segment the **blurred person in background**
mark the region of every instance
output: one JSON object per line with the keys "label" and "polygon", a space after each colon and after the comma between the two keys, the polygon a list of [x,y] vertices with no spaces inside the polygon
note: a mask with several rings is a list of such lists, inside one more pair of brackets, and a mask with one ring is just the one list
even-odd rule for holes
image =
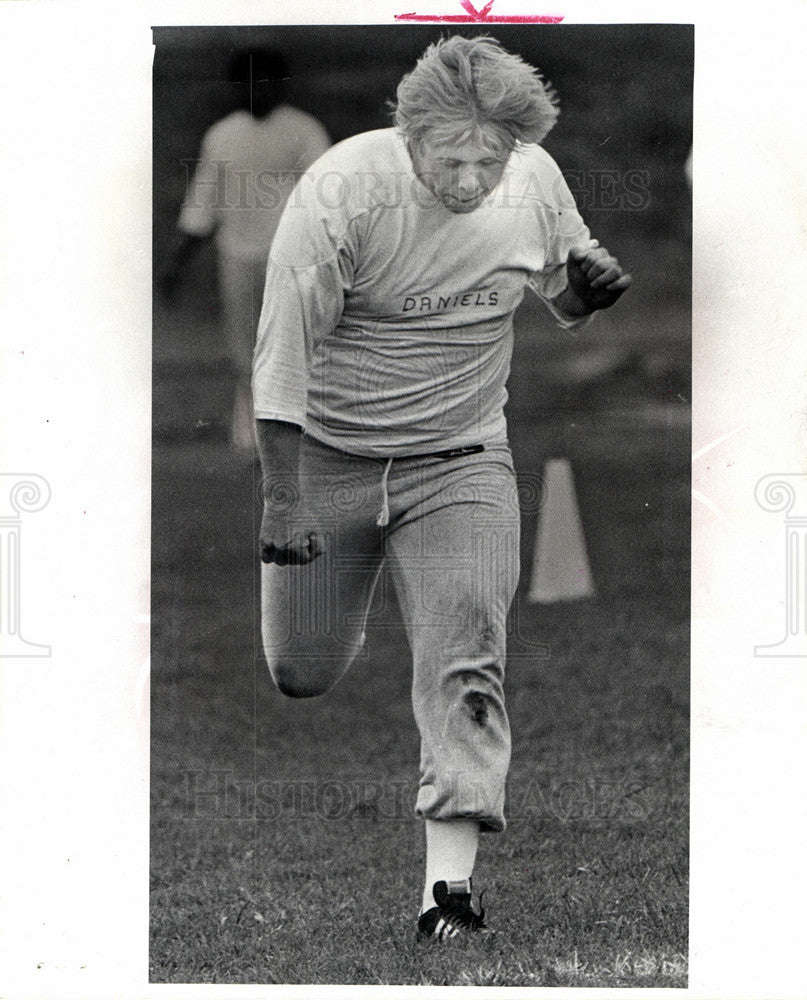
{"label": "blurred person in background", "polygon": [[239,452],[251,457],[255,454],[253,409],[251,391],[252,357],[269,250],[288,196],[299,178],[331,145],[327,132],[315,118],[281,100],[287,71],[282,55],[269,49],[237,51],[230,59],[228,81],[233,87],[238,108],[210,127],[203,137],[199,159],[186,193],[177,224],[179,232],[178,244],[159,282],[159,289],[166,301],[171,298],[186,266],[207,239],[215,239],[227,352],[237,377],[230,431],[231,442]]}
{"label": "blurred person in background", "polygon": [[[513,346],[513,315],[529,286],[563,327],[573,327],[616,302],[632,281],[612,255],[591,238],[557,165],[540,145],[559,114],[553,94],[536,70],[491,38],[455,36],[431,46],[398,86],[394,128],[365,132],[334,146],[303,179],[287,205],[270,254],[253,377],[258,444],[263,470],[264,512],[259,544],[263,568],[262,621],[265,653],[274,682],[288,697],[314,697],[333,686],[363,647],[366,618],[381,565],[389,564],[413,659],[413,706],[421,740],[421,772],[416,811],[425,821],[426,873],[416,924],[418,936],[444,941],[462,932],[485,930],[484,910],[472,903],[472,875],[481,831],[502,832],[511,739],[503,692],[507,614],[518,584],[519,507],[503,409]],[[384,921],[390,901],[379,886],[378,910],[366,919]]]}

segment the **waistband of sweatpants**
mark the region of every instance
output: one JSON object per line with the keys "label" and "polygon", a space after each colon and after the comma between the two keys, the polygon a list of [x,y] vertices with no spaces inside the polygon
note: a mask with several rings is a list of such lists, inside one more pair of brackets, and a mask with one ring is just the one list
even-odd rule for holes
{"label": "waistband of sweatpants", "polygon": [[477,445],[462,446],[450,449],[440,451],[399,456],[394,456],[402,460],[428,458],[448,459],[481,453],[485,450],[484,444],[475,444]]}
{"label": "waistband of sweatpants", "polygon": [[402,462],[431,459],[445,460],[479,454],[491,449],[495,450],[502,445],[508,447],[506,442],[487,445],[481,443],[461,446],[429,452],[410,453],[391,455],[369,455],[346,451],[326,442],[322,441],[313,434],[307,433],[305,438],[315,446],[350,459],[384,464],[391,458],[396,462]]}
{"label": "waistband of sweatpants", "polygon": [[476,454],[484,452],[484,444],[463,446],[425,454],[404,456],[400,458],[389,456],[386,460],[381,482],[382,504],[376,523],[379,527],[385,527],[389,524],[390,512],[388,487],[390,471],[394,461],[408,461],[434,458],[443,461],[453,458]]}

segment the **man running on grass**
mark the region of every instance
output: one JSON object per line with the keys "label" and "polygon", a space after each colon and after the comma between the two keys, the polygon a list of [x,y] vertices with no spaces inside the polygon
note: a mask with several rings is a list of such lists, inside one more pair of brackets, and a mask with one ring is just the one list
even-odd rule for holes
{"label": "man running on grass", "polygon": [[416,808],[426,827],[426,875],[417,933],[442,940],[463,931],[484,929],[484,912],[471,905],[472,877],[480,831],[501,831],[510,738],[502,688],[505,659],[505,621],[518,581],[519,509],[503,411],[513,342],[513,315],[528,286],[541,297],[562,327],[574,325],[617,300],[632,281],[608,252],[592,240],[556,164],[539,145],[557,119],[555,101],[536,70],[489,38],[453,37],[431,46],[398,87],[394,127],[357,135],[333,148],[301,179],[285,210],[271,251],[254,363],[253,390],[265,495],[260,540],[264,647],[272,678],[288,697],[315,697],[332,687],[362,648],[367,611],[382,562],[390,567],[413,658],[413,705],[421,740],[421,773]]}

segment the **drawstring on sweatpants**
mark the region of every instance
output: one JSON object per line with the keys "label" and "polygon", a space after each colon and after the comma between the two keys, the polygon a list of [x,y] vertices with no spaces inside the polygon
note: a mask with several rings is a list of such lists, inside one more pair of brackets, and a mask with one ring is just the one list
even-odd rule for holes
{"label": "drawstring on sweatpants", "polygon": [[377,526],[383,527],[388,525],[390,516],[389,506],[388,483],[389,474],[393,459],[391,456],[387,461],[382,477],[381,485],[383,500],[381,509],[376,520]]}
{"label": "drawstring on sweatpants", "polygon": [[[406,457],[411,458],[447,460],[463,456],[473,455],[483,452],[486,448],[481,444],[456,447],[456,448]],[[387,461],[382,475],[381,486],[383,499],[382,506],[376,521],[377,526],[384,527],[389,524],[390,513],[389,508],[388,483],[390,470],[393,460],[392,455]]]}

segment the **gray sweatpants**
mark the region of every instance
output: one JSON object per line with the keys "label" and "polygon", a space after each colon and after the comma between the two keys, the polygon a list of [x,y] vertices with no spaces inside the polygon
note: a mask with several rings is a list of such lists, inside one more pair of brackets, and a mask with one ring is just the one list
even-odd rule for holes
{"label": "gray sweatpants", "polygon": [[[505,445],[488,447],[481,453],[450,458],[396,458],[391,462],[346,454],[304,437],[301,467],[303,497],[324,540],[324,554],[307,566],[263,565],[262,609],[264,650],[274,682],[287,696],[304,697],[322,694],[343,674],[362,647],[367,614],[382,562],[389,563],[413,658],[413,708],[421,739],[421,777],[415,811],[428,819],[477,818],[489,830],[504,829],[504,790],[510,755],[510,736],[502,688],[505,660],[506,616],[518,583],[519,517],[516,483],[509,449]],[[389,524],[380,528],[376,521],[386,499],[389,509]]]}

